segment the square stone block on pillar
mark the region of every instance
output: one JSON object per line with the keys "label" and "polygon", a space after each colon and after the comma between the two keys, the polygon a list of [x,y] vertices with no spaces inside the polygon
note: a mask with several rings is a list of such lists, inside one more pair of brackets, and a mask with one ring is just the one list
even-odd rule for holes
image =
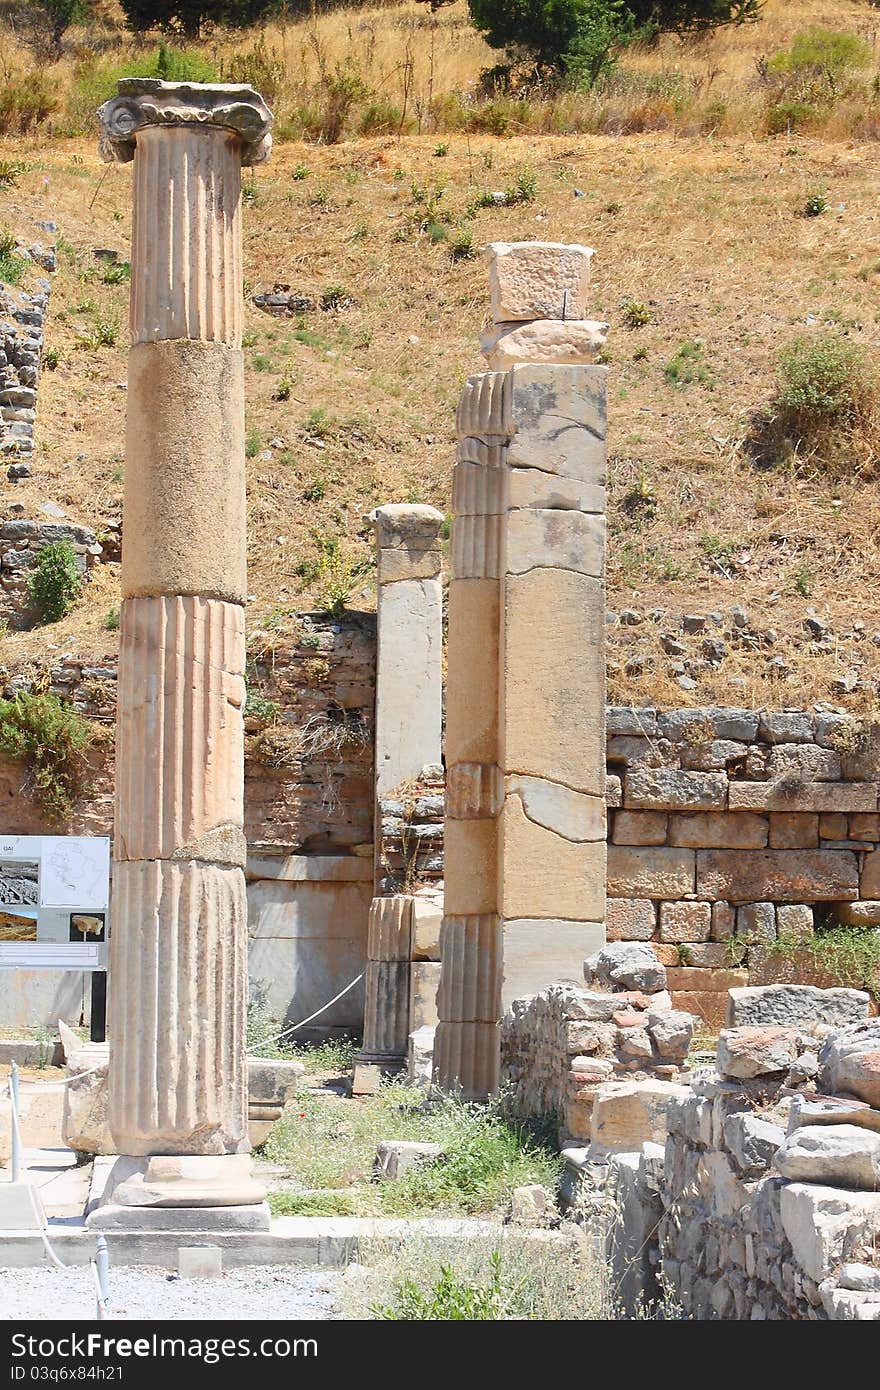
{"label": "square stone block on pillar", "polygon": [[502,1009],[507,1010],[515,999],[535,994],[556,983],[571,982],[578,988],[584,988],[584,960],[605,946],[605,931],[603,922],[586,922],[555,919],[527,919],[503,922],[502,931]]}

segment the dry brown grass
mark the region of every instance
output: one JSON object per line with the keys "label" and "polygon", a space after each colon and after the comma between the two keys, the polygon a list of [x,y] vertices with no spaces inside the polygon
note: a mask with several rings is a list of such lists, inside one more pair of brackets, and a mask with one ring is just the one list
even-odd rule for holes
{"label": "dry brown grass", "polygon": [[[356,567],[370,556],[365,511],[391,499],[449,505],[455,403],[463,377],[481,367],[475,344],[488,302],[480,260],[452,261],[448,242],[432,243],[411,189],[443,190],[437,206],[451,237],[460,225],[472,227],[474,243],[526,237],[584,241],[598,248],[591,311],[608,320],[611,477],[609,607],[666,608],[670,615],[745,605],[758,626],[778,633],[773,650],[735,651],[685,697],[650,624],[610,632],[611,690],[615,699],[790,704],[832,696],[832,681],[851,671],[876,680],[880,649],[869,638],[880,627],[877,488],[847,473],[755,467],[745,446],[753,412],[773,397],[777,352],[806,326],[877,349],[876,161],[871,146],[806,138],[765,140],[688,136],[667,132],[627,138],[448,135],[446,156],[436,157],[437,136],[379,137],[326,146],[283,143],[249,186],[244,221],[248,293],[283,282],[316,298],[336,286],[353,295],[353,307],[278,322],[247,304],[251,624],[318,599],[318,557],[334,542],[354,578],[350,607],[372,606],[373,580]],[[75,518],[98,526],[120,513],[125,369],[124,326],[114,347],[78,347],[98,318],[124,323],[128,287],[102,284],[94,246],[129,247],[130,170],[100,167],[92,139],[61,140],[39,135],[0,150],[27,162],[16,187],[2,193],[0,220],[32,241],[37,220],[56,218],[63,241],[47,336],[62,361],[42,378],[35,478],[4,493],[30,510],[50,498]],[[117,643],[104,621],[119,599],[111,571],[103,566],[71,617],[38,633],[3,637],[3,661],[12,665],[43,649],[103,653]],[[781,6],[771,0],[765,23],[776,36],[805,22],[867,22],[871,14],[850,4]],[[480,191],[506,188],[526,170],[538,180],[533,204],[468,212]],[[702,342],[702,378],[676,387],[663,370],[683,344]],[[732,71],[744,75],[758,28],[708,40],[701,62],[728,44]],[[803,615],[811,605],[831,622],[836,646],[818,655],[803,641]],[[815,219],[798,216],[809,191],[825,189],[830,211]],[[626,676],[626,656],[640,645],[654,660],[641,677]],[[767,675],[767,657],[779,651],[790,665],[788,681]],[[636,301],[651,310],[648,324],[628,329],[627,306]],[[325,36],[344,33],[340,16],[323,21]],[[471,40],[462,64],[485,61]],[[389,9],[373,20],[390,26],[402,16]],[[834,699],[861,709],[867,696]],[[370,20],[352,16],[353,33]],[[437,16],[449,23],[461,6]],[[274,399],[283,380],[289,399]]]}

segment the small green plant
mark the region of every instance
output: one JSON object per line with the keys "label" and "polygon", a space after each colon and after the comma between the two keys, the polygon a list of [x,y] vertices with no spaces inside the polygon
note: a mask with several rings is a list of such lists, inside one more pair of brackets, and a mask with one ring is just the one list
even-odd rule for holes
{"label": "small green plant", "polygon": [[368,561],[343,554],[339,540],[334,537],[322,537],[317,539],[319,548],[315,579],[319,587],[320,600],[328,613],[336,615],[343,611],[357,583],[368,569]]}
{"label": "small green plant", "polygon": [[322,293],[320,303],[321,309],[327,312],[344,308],[352,302],[352,297],[345,288],[336,285],[329,287]]}
{"label": "small green plant", "polygon": [[77,347],[90,351],[95,351],[103,347],[114,347],[117,342],[120,329],[120,325],[118,320],[95,314],[91,328],[78,336],[76,342]]}
{"label": "small green plant", "polygon": [[16,186],[19,174],[22,172],[23,167],[19,162],[5,159],[0,159],[0,189],[8,189]]}
{"label": "small green plant", "polygon": [[308,206],[317,210],[326,210],[330,205],[330,194],[327,186],[320,186],[308,197]]}
{"label": "small green plant", "polygon": [[280,708],[277,702],[269,699],[261,694],[260,690],[253,688],[248,682],[246,690],[246,700],[244,710],[246,716],[255,718],[266,724],[272,724],[276,722],[280,712]]}
{"label": "small green plant", "polygon": [[837,985],[865,990],[880,1003],[880,935],[870,929],[845,927],[831,917],[818,924],[814,935],[806,938],[787,934],[780,935],[769,947],[771,953],[793,965],[798,971],[812,973]]}
{"label": "small green plant", "polygon": [[650,307],[639,301],[631,301],[624,306],[622,313],[622,321],[625,327],[632,329],[637,329],[645,326],[652,321],[653,315]]}
{"label": "small green plant", "polygon": [[443,158],[448,155],[449,147],[448,143],[444,142],[440,142],[435,147],[433,153],[435,158]]}
{"label": "small green plant", "polygon": [[694,383],[710,387],[714,382],[714,373],[704,359],[704,345],[699,339],[682,343],[664,367],[664,377],[669,384],[677,388],[685,387]]}
{"label": "small green plant", "polygon": [[123,261],[104,264],[100,278],[104,284],[112,286],[124,284],[131,280],[131,262]]}
{"label": "small green plant", "polygon": [[247,459],[251,459],[255,458],[262,448],[262,437],[260,433],[257,429],[253,428],[247,432],[245,440],[245,455]]}
{"label": "small green plant", "polygon": [[538,186],[536,177],[530,170],[522,170],[516,176],[513,183],[505,191],[505,201],[507,205],[528,205],[536,200]]}
{"label": "small green plant", "polygon": [[687,966],[693,963],[693,952],[689,945],[682,943],[677,943],[676,948],[677,965],[682,966]]}
{"label": "small green plant", "polygon": [[67,818],[82,787],[86,752],[96,735],[93,726],[71,707],[49,693],[19,694],[12,700],[0,700],[0,757],[24,764],[27,777],[25,786],[54,820],[62,821]]}
{"label": "small green plant", "polygon": [[9,285],[19,285],[28,263],[25,258],[17,254],[17,240],[9,231],[0,231],[0,281]]}
{"label": "small green plant", "polygon": [[734,936],[729,938],[726,944],[726,952],[727,958],[730,968],[740,968],[745,962],[748,955],[748,942],[743,938]]}
{"label": "small green plant", "polygon": [[321,479],[312,479],[303,490],[302,496],[304,501],[312,503],[322,501],[326,494],[326,483]]}
{"label": "small green plant", "polygon": [[797,593],[805,598],[810,598],[814,593],[816,582],[816,575],[806,563],[802,563],[794,573],[794,586]]}
{"label": "small green plant", "polygon": [[291,178],[296,181],[300,181],[304,180],[308,177],[310,172],[308,168],[305,164],[299,162],[291,169]]}
{"label": "small green plant", "polygon": [[503,1320],[506,1315],[505,1308],[506,1302],[501,1273],[501,1252],[497,1250],[492,1253],[489,1280],[487,1284],[469,1282],[459,1277],[450,1265],[442,1265],[438,1280],[425,1292],[413,1278],[405,1278],[396,1287],[392,1301],[372,1310],[375,1318],[387,1320]]}
{"label": "small green plant", "polygon": [[290,376],[285,375],[279,379],[273,392],[273,399],[277,402],[286,402],[290,400],[294,383]]}
{"label": "small green plant", "polygon": [[470,228],[461,228],[449,239],[449,252],[450,260],[454,263],[465,260],[473,259],[474,255],[473,233]]}
{"label": "small green plant", "polygon": [[61,359],[61,355],[60,350],[55,346],[44,351],[42,361],[45,368],[50,371],[54,371],[58,366]]}
{"label": "small green plant", "polygon": [[326,409],[317,406],[310,411],[303,425],[304,430],[309,436],[319,439],[325,439],[331,431],[332,423]]}
{"label": "small green plant", "polygon": [[111,607],[105,616],[104,623],[105,629],[109,631],[115,631],[119,629],[120,623],[120,615],[118,607]]}
{"label": "small green plant", "polygon": [[806,218],[812,218],[820,216],[826,212],[829,206],[827,198],[823,192],[815,191],[808,195],[801,210],[801,215]]}
{"label": "small green plant", "polygon": [[638,479],[627,491],[621,501],[621,509],[626,516],[637,522],[650,521],[655,518],[658,508],[658,501],[655,489],[643,470]]}
{"label": "small green plant", "polygon": [[856,346],[838,337],[803,335],[794,340],[780,355],[778,371],[779,387],[776,406],[794,420],[802,430],[823,421],[848,422],[855,415],[863,382],[864,362]]}
{"label": "small green plant", "polygon": [[63,540],[49,543],[41,547],[27,583],[27,595],[30,605],[35,609],[43,623],[57,622],[68,613],[80,596],[82,589],[82,578],[74,551],[69,541]]}

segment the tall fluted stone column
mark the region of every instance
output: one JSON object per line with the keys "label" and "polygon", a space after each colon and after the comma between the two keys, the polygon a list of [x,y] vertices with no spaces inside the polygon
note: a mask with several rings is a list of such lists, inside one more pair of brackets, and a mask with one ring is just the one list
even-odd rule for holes
{"label": "tall fluted stone column", "polygon": [[435,508],[422,505],[394,504],[378,508],[371,514],[375,530],[378,580],[375,766],[375,896],[371,907],[365,980],[364,1045],[357,1062],[394,1068],[404,1062],[410,1025],[413,895],[392,892],[382,860],[383,801],[420,775],[425,766],[440,764],[442,753],[442,596],[440,530],[445,517]]}
{"label": "tall fluted stone column", "polygon": [[604,941],[605,867],[604,619],[605,369],[592,361],[608,327],[585,318],[591,251],[585,247],[523,242],[488,247],[494,325],[481,342],[491,370],[466,381],[458,412],[458,460],[454,469],[452,551],[447,668],[445,899],[434,1079],[442,1089],[460,1088],[467,1097],[483,1097],[498,1087],[500,1018],[513,998],[530,994],[559,979],[583,979],[583,960]]}
{"label": "tall fluted stone column", "polygon": [[245,1029],[247,981],[243,756],[245,549],[244,417],[240,211],[241,167],[269,154],[271,113],[250,88],[128,79],[100,112],[104,159],[134,162],[132,271],[116,769],[113,920],[111,933],[109,1123],[120,1157],[94,1224],[175,1226],[168,1207],[222,1208],[218,1221],[240,1227],[265,1225],[262,1188],[252,1179],[248,1140]]}

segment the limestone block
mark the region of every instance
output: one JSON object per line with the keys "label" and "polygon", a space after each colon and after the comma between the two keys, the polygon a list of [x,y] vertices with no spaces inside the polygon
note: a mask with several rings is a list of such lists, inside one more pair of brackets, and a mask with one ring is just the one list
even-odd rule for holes
{"label": "limestone block", "polygon": [[855,814],[849,817],[848,830],[849,838],[867,841],[880,841],[880,814]]}
{"label": "limestone block", "polygon": [[412,1169],[433,1165],[445,1155],[439,1143],[393,1140],[383,1140],[378,1143],[374,1167],[377,1177],[387,1180],[396,1180]]}
{"label": "limestone block", "polygon": [[606,368],[599,366],[517,365],[505,374],[511,385],[505,399],[508,434],[507,464],[512,468],[527,468],[604,487],[606,478]]}
{"label": "limestone block", "polygon": [[606,932],[608,941],[627,940],[650,940],[656,929],[656,904],[649,899],[608,898],[606,905]]}
{"label": "limestone block", "polygon": [[496,820],[482,819],[473,821],[447,820],[445,828],[445,912],[451,916],[493,913],[498,905],[498,833]]}
{"label": "limestone block", "polygon": [[779,1126],[746,1111],[729,1114],[724,1118],[722,1127],[724,1146],[733,1156],[741,1173],[745,1175],[759,1175],[770,1166],[778,1149],[785,1139],[785,1131]]}
{"label": "limestone block", "polygon": [[803,779],[818,782],[836,782],[842,775],[840,755],[832,750],[820,748],[814,745],[784,744],[772,748],[767,761],[767,772],[772,779],[784,779],[792,773]]}
{"label": "limestone block", "polygon": [[671,1102],[686,1098],[689,1094],[688,1088],[669,1082],[653,1080],[639,1081],[607,1082],[598,1088],[592,1109],[591,1144],[594,1154],[638,1151],[645,1142],[665,1143],[667,1129],[666,1112]]}
{"label": "limestone block", "polygon": [[510,321],[497,324],[480,334],[480,349],[491,370],[504,370],[518,364],[529,363],[544,363],[558,365],[574,365],[594,361],[606,342],[609,323],[584,319],[576,320],[543,319],[527,323]]}
{"label": "limestone block", "polygon": [[442,1093],[458,1089],[464,1099],[482,1099],[496,1091],[499,1085],[500,1063],[500,1025],[496,1022],[441,1021],[438,1025],[435,1043],[434,1062],[434,1083]]}
{"label": "limestone block", "polygon": [[880,1135],[852,1125],[842,1124],[799,1127],[783,1141],[775,1157],[775,1165],[781,1176],[797,1182],[808,1182],[850,1189],[876,1191],[880,1186]]}
{"label": "limestone block", "polygon": [[68,1081],[64,1089],[64,1108],[62,1126],[62,1140],[67,1147],[79,1153],[96,1154],[114,1154],[116,1150],[109,1128],[108,1111],[108,1049],[103,1044],[94,1047],[84,1046],[67,1056]]}
{"label": "limestone block", "polygon": [[841,813],[827,813],[819,815],[819,835],[822,840],[843,840],[848,838],[848,817]]}
{"label": "limestone block", "polygon": [[497,515],[464,515],[455,515],[452,525],[451,547],[452,551],[452,573],[455,580],[470,579],[499,579],[502,571],[502,518]]}
{"label": "limestone block", "polygon": [[728,779],[725,773],[687,772],[672,768],[649,768],[643,767],[628,771],[624,783],[624,801],[627,808],[641,809],[674,810],[683,808],[696,809],[712,807],[724,808],[727,799]]}
{"label": "limestone block", "polygon": [[860,896],[867,899],[880,898],[880,850],[875,850],[865,855],[862,868],[860,891]]}
{"label": "limestone block", "polygon": [[537,241],[512,243],[492,242],[483,250],[489,266],[489,287],[492,318],[495,324],[510,320],[523,321],[548,318],[581,319],[585,317],[590,276],[590,264],[594,251],[586,246]]}
{"label": "limestone block", "polygon": [[373,525],[378,551],[396,550],[413,561],[420,554],[438,549],[438,536],[444,521],[443,513],[428,505],[398,503],[384,505],[373,510],[368,516]]}
{"label": "limestone block", "polygon": [[584,964],[584,976],[589,981],[596,981],[618,991],[636,991],[653,994],[666,989],[666,972],[650,945],[640,942],[617,942],[604,945],[596,955],[589,957]]}
{"label": "limestone block", "polygon": [[369,961],[409,961],[412,953],[412,931],[413,897],[407,893],[384,897],[374,897],[370,907],[367,951]]}
{"label": "limestone block", "polygon": [[438,1014],[442,1023],[475,1021],[494,1024],[501,1018],[502,932],[500,919],[491,913],[468,917],[449,916],[444,917],[441,946],[442,967],[437,999]]}
{"label": "limestone block", "polygon": [[114,855],[117,860],[194,859],[243,865],[247,854],[243,830],[243,727],[245,639],[243,610],[239,605],[194,597],[145,597],[125,600],[122,607],[117,724],[117,764]]}
{"label": "limestone block", "polygon": [[265,1188],[253,1176],[252,1161],[248,1153],[230,1153],[209,1155],[188,1153],[141,1157],[121,1156],[113,1166],[103,1196],[103,1203],[114,1207],[175,1208],[197,1208],[255,1205],[265,1197]]}
{"label": "limestone block", "polygon": [[865,992],[844,988],[821,989],[805,985],[774,984],[734,989],[730,993],[728,1009],[728,1025],[732,1027],[777,1024],[794,1027],[809,1027],[820,1022],[838,1028],[858,1023],[867,1017],[869,998]]}
{"label": "limestone block", "polygon": [[264,1058],[248,1057],[247,1062],[248,1092],[249,1104],[274,1105],[281,1108],[295,1097],[301,1086],[301,1079],[305,1072],[304,1064],[295,1059]]}
{"label": "limestone block", "polygon": [[456,432],[459,439],[476,439],[492,441],[506,438],[509,433],[509,398],[512,384],[506,372],[484,372],[466,379],[457,409]]}
{"label": "limestone block", "polygon": [[[688,966],[727,969],[731,962],[731,952],[729,944],[725,942],[687,943],[686,953]],[[678,964],[678,959],[676,959],[672,964]]]}
{"label": "limestone block", "polygon": [[747,942],[773,942],[776,938],[776,910],[773,903],[762,902],[749,904],[737,909],[737,935]]}
{"label": "limestone block", "polygon": [[604,920],[606,850],[604,841],[575,843],[527,818],[520,796],[508,794],[501,816],[501,840],[504,869],[499,886],[501,914],[507,919],[546,917],[595,922]]}
{"label": "limestone block", "polygon": [[583,961],[604,944],[604,929],[602,923],[545,918],[526,920],[505,920],[503,924],[502,979],[502,1009],[507,1009],[514,999],[536,994],[551,985],[563,981],[581,982],[583,974]]}
{"label": "limestone block", "polygon": [[376,789],[380,796],[417,776],[423,766],[441,761],[442,686],[442,589],[438,579],[414,579],[380,586],[377,612],[378,638],[376,685]]}
{"label": "limestone block", "polygon": [[711,904],[704,902],[682,901],[680,902],[665,902],[660,904],[660,940],[667,942],[707,942],[711,934]]}
{"label": "limestone block", "polygon": [[386,960],[382,961],[368,961],[365,978],[364,1044],[361,1056],[365,1061],[385,1056],[399,1058],[405,1056],[409,1030],[410,966],[407,961]]}
{"label": "limestone block", "polygon": [[430,1086],[432,1078],[434,1049],[436,1028],[425,1026],[410,1033],[408,1037],[407,1054],[407,1077],[410,1084],[421,1086]]}
{"label": "limestone block", "polygon": [[844,925],[860,927],[873,927],[880,926],[880,901],[871,899],[835,905],[835,913],[839,921]]}
{"label": "limestone block", "polygon": [[181,1279],[194,1278],[222,1278],[222,1246],[181,1246],[178,1250],[178,1273]]}
{"label": "limestone block", "polygon": [[776,910],[776,925],[778,935],[802,940],[812,935],[814,928],[814,918],[812,905],[807,904],[790,904],[779,906]]}
{"label": "limestone block", "polygon": [[717,1066],[720,1075],[736,1079],[746,1079],[786,1072],[797,1058],[799,1050],[799,1035],[797,1030],[778,1026],[738,1028],[722,1031],[718,1040]]}
{"label": "limestone block", "polygon": [[717,902],[712,904],[711,940],[719,942],[726,942],[734,935],[736,922],[736,910],[731,904],[724,902]]}
{"label": "limestone block", "polygon": [[669,845],[696,848],[726,848],[746,850],[766,847],[768,840],[768,823],[766,817],[749,813],[731,813],[720,811],[691,814],[680,814],[669,816]]}
{"label": "limestone block", "polygon": [[443,896],[430,897],[417,895],[412,898],[412,942],[411,946],[412,958],[417,961],[440,961],[440,943],[443,913]]}
{"label": "limestone block", "polygon": [[[245,1152],[248,1148],[246,1118],[245,1028],[247,913],[244,875],[240,869],[191,862],[169,863],[152,861],[117,863],[114,874],[114,925],[110,941],[110,976],[118,983],[110,993],[110,1029],[116,1055],[110,1077],[109,1115],[111,1132],[120,1152],[131,1154],[179,1153],[218,1154]],[[117,1019],[115,1011],[125,1000],[125,1016]]]}
{"label": "limestone block", "polygon": [[612,838],[614,844],[631,845],[665,845],[668,829],[668,816],[662,812],[636,812],[621,810],[614,817]]}
{"label": "limestone block", "polygon": [[746,810],[817,813],[870,812],[877,809],[878,788],[876,783],[801,782],[793,784],[782,779],[778,782],[730,782],[728,804],[730,811]]}
{"label": "limestone block", "polygon": [[545,510],[533,508],[511,511],[506,518],[506,569],[509,574],[524,574],[538,567],[546,567],[568,570],[598,578],[604,574],[605,536],[604,516],[573,511]]}
{"label": "limestone block", "polygon": [[816,848],[819,842],[819,814],[774,812],[769,815],[769,844],[771,848],[785,849]]}
{"label": "limestone block", "polygon": [[169,339],[201,339],[240,348],[242,313],[242,277],[240,212],[241,152],[225,129],[183,124],[171,128],[157,125],[143,128],[138,134],[133,179],[132,265],[149,267],[149,273],[132,275],[130,310],[131,335],[133,344]]}
{"label": "limestone block", "polygon": [[449,589],[449,636],[447,660],[447,714],[446,747],[447,765],[451,767],[460,762],[497,764],[498,681],[500,605],[499,585],[495,580],[453,580]]}
{"label": "limestone block", "polygon": [[608,846],[608,895],[616,897],[643,897],[655,899],[675,900],[694,892],[695,854],[693,850],[661,847],[645,848],[622,846]]}
{"label": "limestone block", "polygon": [[527,468],[510,468],[506,470],[507,484],[507,505],[511,508],[535,508],[547,510],[572,510],[585,513],[604,514],[606,510],[606,491],[604,486],[571,478],[556,476]]}
{"label": "limestone block", "polygon": [[818,1283],[839,1265],[846,1250],[859,1241],[872,1240],[880,1229],[880,1193],[848,1192],[837,1188],[801,1183],[790,1183],[780,1190],[780,1217],[785,1234],[792,1246],[798,1265],[807,1277]]}
{"label": "limestone block", "polygon": [[755,851],[747,855],[727,850],[697,851],[696,891],[705,898],[749,902],[759,898],[779,902],[853,899],[859,895],[858,868],[855,854],[848,851],[818,850],[775,850]]}
{"label": "limestone block", "polygon": [[411,964],[409,974],[409,1026],[411,1031],[426,1027],[435,1027],[438,1021],[437,998],[441,969],[441,962],[415,962]]}
{"label": "limestone block", "polygon": [[572,791],[564,785],[536,778],[513,775],[505,779],[506,794],[518,797],[527,819],[573,842],[604,841],[606,833],[604,797]]}
{"label": "limestone block", "polygon": [[819,1059],[822,1066],[822,1089],[853,1096],[880,1110],[880,1020],[871,1019],[859,1023],[828,1039],[820,1050]]}
{"label": "limestone block", "polygon": [[728,990],[746,985],[748,978],[748,971],[744,969],[723,969],[692,966],[667,967],[668,986],[678,998],[673,1000],[674,1007],[688,1010],[689,1006],[682,997],[682,993],[713,993],[722,996],[719,1006],[726,1004],[725,996]]}
{"label": "limestone block", "polygon": [[693,1034],[695,1019],[690,1013],[674,1010],[656,1010],[652,1009],[648,1011],[649,1027],[648,1031],[659,1056],[670,1061],[683,1062],[687,1055]]}
{"label": "limestone block", "polygon": [[605,789],[606,807],[609,809],[622,807],[622,787],[621,778],[618,776],[606,774],[605,783]]}
{"label": "limestone block", "polygon": [[505,613],[505,770],[561,783],[575,790],[601,796],[605,788],[604,745],[604,605],[601,581],[566,570],[536,569],[526,574],[507,577]]}
{"label": "limestone block", "polygon": [[220,344],[182,339],[136,344],[129,355],[126,436],[125,515],[126,536],[122,564],[122,596],[193,594],[244,604],[246,592],[243,366],[241,353]]}
{"label": "limestone block", "polygon": [[442,566],[442,553],[439,549],[420,551],[413,557],[405,551],[394,549],[379,549],[377,553],[377,583],[383,585],[408,580],[433,578],[440,575]]}
{"label": "limestone block", "polygon": [[447,774],[446,791],[446,816],[450,819],[470,820],[496,817],[503,803],[504,787],[500,769],[494,764],[459,762],[449,767]]}

